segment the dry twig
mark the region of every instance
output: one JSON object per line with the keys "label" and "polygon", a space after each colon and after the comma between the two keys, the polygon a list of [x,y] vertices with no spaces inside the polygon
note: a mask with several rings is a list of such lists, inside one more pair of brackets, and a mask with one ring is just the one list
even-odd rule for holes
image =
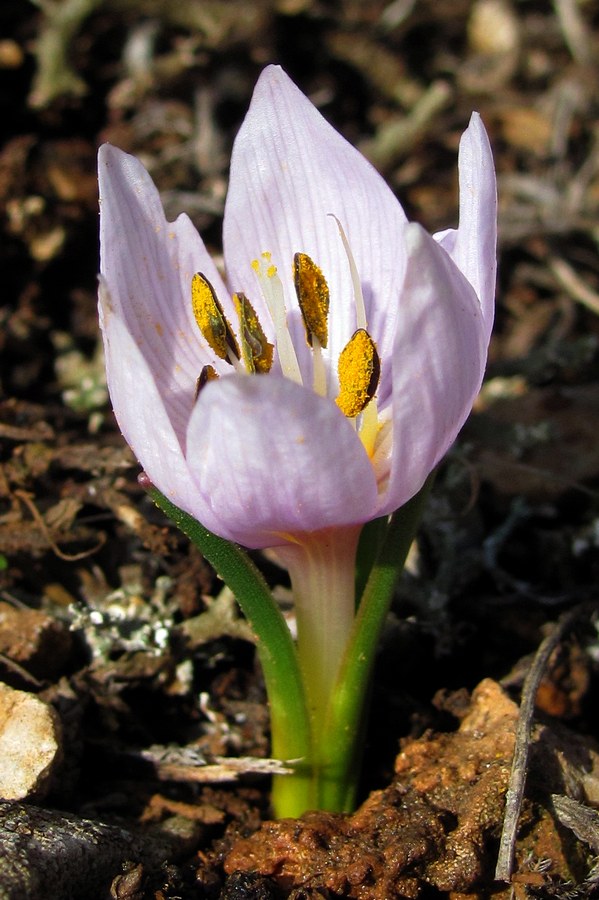
{"label": "dry twig", "polygon": [[540,682],[552,653],[561,640],[564,634],[581,613],[581,604],[560,617],[550,634],[542,641],[527,675],[523,687],[510,780],[506,796],[505,814],[495,875],[497,881],[509,882],[511,880],[518,821],[524,793],[528,759],[536,696]]}

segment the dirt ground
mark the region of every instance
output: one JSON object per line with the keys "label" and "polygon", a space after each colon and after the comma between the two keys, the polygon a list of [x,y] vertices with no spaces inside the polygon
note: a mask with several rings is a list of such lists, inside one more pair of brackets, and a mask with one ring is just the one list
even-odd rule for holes
{"label": "dirt ground", "polygon": [[[337,0],[188,0],[2,0],[0,7],[0,272],[0,900],[268,900],[531,897],[583,898],[597,893],[599,842],[599,640],[596,608],[599,555],[599,4],[594,0]],[[168,216],[187,212],[218,254],[231,146],[262,66],[279,62],[333,124],[377,165],[412,217],[432,231],[456,225],[456,147],[473,109],[480,111],[494,147],[500,194],[500,251],[497,320],[485,385],[471,419],[440,471],[409,570],[402,579],[380,647],[359,810],[347,817],[316,813],[278,823],[269,820],[268,712],[251,636],[231,597],[196,550],[158,513],[137,483],[138,467],[115,426],[106,394],[96,313],[97,235],[96,150],[106,140],[142,157],[162,192]],[[511,885],[494,878],[522,685],[536,649],[562,613],[578,607],[541,680]],[[262,560],[269,581],[284,584],[284,574]]]}

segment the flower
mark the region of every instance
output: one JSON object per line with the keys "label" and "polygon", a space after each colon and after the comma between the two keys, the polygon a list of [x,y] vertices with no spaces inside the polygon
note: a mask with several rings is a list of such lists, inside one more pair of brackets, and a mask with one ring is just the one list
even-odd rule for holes
{"label": "flower", "polygon": [[461,139],[459,156],[460,228],[430,237],[420,225],[408,222],[400,204],[374,168],[335,131],[279,67],[269,65],[261,75],[234,146],[224,220],[225,282],[187,215],[167,223],[155,186],[140,161],[107,144],[100,149],[101,247],[100,310],[110,395],[120,428],[152,482],[168,499],[220,536],[254,549],[293,544],[298,534],[355,525],[392,512],[413,496],[451,445],[469,413],[483,377],[494,306],[496,234],[496,194],[494,169],[487,136],[477,113]]}

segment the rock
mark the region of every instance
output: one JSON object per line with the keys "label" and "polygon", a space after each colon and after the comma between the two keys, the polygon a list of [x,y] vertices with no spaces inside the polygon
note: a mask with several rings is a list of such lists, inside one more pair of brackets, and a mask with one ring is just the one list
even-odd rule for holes
{"label": "rock", "polygon": [[0,684],[0,799],[13,800],[44,796],[48,790],[54,773],[62,758],[60,721],[53,708],[33,694],[16,690],[4,684]]}
{"label": "rock", "polygon": [[168,855],[177,857],[193,852],[197,844],[198,830],[196,823],[168,820],[155,829],[148,829],[135,834],[120,827],[22,803],[0,801],[0,900],[80,900],[84,898],[107,897],[110,885],[116,882],[115,891],[121,890],[121,896],[131,882],[117,878],[127,860],[140,861],[144,865],[157,870]]}

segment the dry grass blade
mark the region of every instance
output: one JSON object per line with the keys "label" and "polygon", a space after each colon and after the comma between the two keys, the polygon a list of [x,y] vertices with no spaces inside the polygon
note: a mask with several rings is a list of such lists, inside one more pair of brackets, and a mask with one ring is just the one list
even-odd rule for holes
{"label": "dry grass blade", "polygon": [[537,652],[524,682],[516,735],[516,740],[509,785],[506,795],[505,814],[495,875],[497,881],[509,882],[511,880],[518,821],[524,793],[530,742],[536,697],[540,682],[552,653],[561,640],[564,634],[578,618],[584,606],[580,605],[561,616],[551,632],[542,642]]}

